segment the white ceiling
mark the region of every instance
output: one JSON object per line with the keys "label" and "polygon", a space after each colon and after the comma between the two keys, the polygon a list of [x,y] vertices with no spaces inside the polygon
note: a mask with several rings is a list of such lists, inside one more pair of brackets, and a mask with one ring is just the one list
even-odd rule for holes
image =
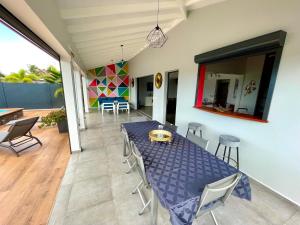
{"label": "white ceiling", "polygon": [[[156,24],[156,20],[157,0],[61,0],[57,0],[60,10],[61,17],[65,22],[67,28],[80,59],[86,67],[88,69],[120,61],[122,57],[120,44],[124,44],[124,59],[129,60],[147,47],[146,38],[147,34],[153,29]],[[187,11],[196,9],[220,2],[226,0],[160,0],[160,6],[159,23],[164,32],[167,32],[177,25],[182,21],[186,19]]]}

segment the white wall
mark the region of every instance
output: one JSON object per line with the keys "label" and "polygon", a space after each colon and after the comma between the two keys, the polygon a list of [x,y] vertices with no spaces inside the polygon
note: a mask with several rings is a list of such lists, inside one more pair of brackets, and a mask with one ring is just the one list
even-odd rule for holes
{"label": "white wall", "polygon": [[[300,104],[296,104],[300,96],[300,31],[299,27],[300,15],[300,0],[285,1],[281,0],[230,0],[211,6],[206,7],[190,13],[188,20],[182,23],[168,34],[169,38],[165,46],[161,49],[149,49],[142,52],[129,62],[130,74],[136,77],[142,74],[154,74],[159,71],[163,74],[167,71],[178,69],[179,73],[176,125],[179,125],[179,132],[185,134],[188,122],[195,121],[205,124],[204,136],[210,140],[209,150],[213,153],[216,149],[219,135],[228,133],[240,137],[242,142],[240,152],[241,156],[240,160],[241,170],[300,205],[300,152],[298,143],[300,131]],[[194,55],[201,53],[281,29],[286,30],[288,34],[282,57],[269,115],[269,123],[261,123],[227,117],[206,112],[193,108],[195,98],[197,75],[197,66],[194,62]],[[163,122],[164,118],[165,98],[165,83],[161,89],[154,88],[154,103],[153,118]],[[131,101],[135,102],[135,87],[132,91]]]}

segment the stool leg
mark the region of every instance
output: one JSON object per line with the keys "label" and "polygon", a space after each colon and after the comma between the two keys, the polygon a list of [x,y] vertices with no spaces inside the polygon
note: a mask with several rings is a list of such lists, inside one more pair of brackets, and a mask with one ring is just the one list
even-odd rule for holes
{"label": "stool leg", "polygon": [[223,161],[224,161],[226,153],[227,147],[228,146],[225,146],[223,156]]}
{"label": "stool leg", "polygon": [[186,138],[188,135],[188,133],[190,129],[189,128],[187,129]]}
{"label": "stool leg", "polygon": [[216,157],[220,146],[220,143],[219,143],[215,153],[215,155]]}
{"label": "stool leg", "polygon": [[237,146],[236,150],[237,148],[237,169],[239,169],[239,148]]}
{"label": "stool leg", "polygon": [[229,147],[229,151],[228,155],[227,162],[229,165],[231,154],[231,147]]}

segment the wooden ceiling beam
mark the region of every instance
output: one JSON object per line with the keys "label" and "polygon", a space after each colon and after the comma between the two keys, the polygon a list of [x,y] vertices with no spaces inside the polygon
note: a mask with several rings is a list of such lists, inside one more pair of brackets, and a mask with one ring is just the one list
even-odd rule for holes
{"label": "wooden ceiling beam", "polygon": [[[154,12],[157,10],[157,6],[156,2],[140,2],[142,3],[120,4],[114,5],[114,4],[91,7],[65,9],[61,9],[60,12],[62,18],[65,19],[77,19],[95,17],[105,16],[109,16],[125,14],[141,13],[148,12]],[[179,6],[173,1],[162,1],[160,4],[160,9],[162,10],[166,10],[175,9]]]}
{"label": "wooden ceiling beam", "polygon": [[[104,29],[113,29],[119,27],[134,25],[148,24],[151,23],[155,24],[157,19],[158,18],[154,15],[152,16],[148,16],[135,18],[119,19],[107,21],[108,20],[103,20],[92,23],[85,23],[67,26],[68,31],[73,34],[76,33],[92,31]],[[173,20],[179,17],[180,17],[180,15],[175,13],[171,13],[169,14],[165,14],[160,16],[159,19],[161,21],[168,21]]]}

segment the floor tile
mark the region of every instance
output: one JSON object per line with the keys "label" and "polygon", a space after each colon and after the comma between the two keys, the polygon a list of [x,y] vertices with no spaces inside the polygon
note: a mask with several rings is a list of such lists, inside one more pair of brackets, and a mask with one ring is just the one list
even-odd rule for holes
{"label": "floor tile", "polygon": [[68,212],[76,210],[83,209],[99,204],[99,203],[112,200],[111,184],[109,176],[102,176],[100,177],[86,180],[78,182],[73,185],[70,197],[68,209]]}
{"label": "floor tile", "polygon": [[85,208],[82,210],[76,211],[68,214],[65,220],[65,225],[119,225],[115,211],[115,206],[113,202],[111,201],[107,201],[97,205]]}

